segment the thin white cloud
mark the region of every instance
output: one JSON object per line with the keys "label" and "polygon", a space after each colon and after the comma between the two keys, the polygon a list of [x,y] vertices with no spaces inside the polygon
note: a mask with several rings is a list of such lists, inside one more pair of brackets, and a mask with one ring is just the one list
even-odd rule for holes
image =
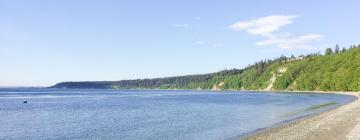
{"label": "thin white cloud", "polygon": [[219,43],[217,43],[212,46],[216,47],[220,47],[224,45],[220,43]]}
{"label": "thin white cloud", "polygon": [[220,47],[225,45],[221,43],[215,43],[213,44],[212,42],[200,41],[196,41],[195,43],[199,45],[205,45],[207,46]]}
{"label": "thin white cloud", "polygon": [[292,35],[282,36],[277,32],[282,27],[293,23],[295,18],[300,17],[297,15],[269,15],[271,16],[262,17],[246,21],[237,22],[229,26],[229,28],[235,31],[245,31],[252,35],[259,35],[264,37],[268,39],[258,42],[254,43],[260,46],[271,45],[275,45],[281,48],[286,49],[295,49],[293,48],[303,49],[310,48],[310,44],[316,41],[320,41],[323,36],[319,34],[312,34],[296,35]]}
{"label": "thin white cloud", "polygon": [[201,20],[201,17],[195,17],[195,20]]}
{"label": "thin white cloud", "polygon": [[301,48],[303,49],[309,46],[307,44],[312,42],[321,40],[323,37],[322,35],[316,34],[305,34],[307,35],[291,36],[283,37],[273,36],[264,41],[256,42],[256,45],[262,46],[267,45],[275,45],[280,47],[281,48],[286,49]]}
{"label": "thin white cloud", "polygon": [[174,27],[183,28],[189,28],[191,26],[188,24],[174,24]]}
{"label": "thin white cloud", "polygon": [[207,43],[204,41],[197,41],[196,44],[202,45]]}
{"label": "thin white cloud", "polygon": [[272,16],[268,16],[255,19],[247,21],[241,22],[237,22],[229,26],[230,29],[237,31],[241,31],[243,30],[249,33],[249,34],[266,36],[270,35],[275,31],[279,30],[281,28],[280,27],[293,23],[293,19],[299,17],[296,15],[270,15]]}

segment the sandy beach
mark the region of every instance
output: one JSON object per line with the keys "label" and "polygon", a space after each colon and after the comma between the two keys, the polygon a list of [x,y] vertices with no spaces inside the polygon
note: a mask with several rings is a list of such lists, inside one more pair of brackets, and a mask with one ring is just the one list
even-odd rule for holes
{"label": "sandy beach", "polygon": [[242,139],[249,140],[306,140],[346,140],[344,139],[353,140],[360,140],[360,106],[359,93],[351,92],[345,92],[343,93],[337,93],[340,94],[353,95],[357,99],[352,102],[332,110],[321,113],[317,115],[307,117],[287,123],[278,127],[272,128],[267,129],[244,138]]}

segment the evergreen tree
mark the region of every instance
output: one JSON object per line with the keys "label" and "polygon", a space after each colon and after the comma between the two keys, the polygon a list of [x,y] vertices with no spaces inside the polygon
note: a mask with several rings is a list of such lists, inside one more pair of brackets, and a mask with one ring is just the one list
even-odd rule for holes
{"label": "evergreen tree", "polygon": [[325,51],[325,55],[329,55],[333,54],[333,52],[331,48],[327,48]]}
{"label": "evergreen tree", "polygon": [[291,59],[295,59],[296,58],[292,53],[291,58]]}
{"label": "evergreen tree", "polygon": [[338,44],[335,46],[335,51],[334,51],[336,54],[340,52],[340,48]]}
{"label": "evergreen tree", "polygon": [[341,51],[341,52],[345,52],[346,50],[346,48],[344,46],[342,50]]}

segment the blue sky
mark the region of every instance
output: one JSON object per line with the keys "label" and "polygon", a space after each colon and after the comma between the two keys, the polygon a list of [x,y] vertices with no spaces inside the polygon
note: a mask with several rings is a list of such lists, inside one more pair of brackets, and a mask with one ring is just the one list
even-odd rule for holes
{"label": "blue sky", "polygon": [[332,47],[336,44],[347,46],[360,43],[360,21],[359,17],[360,9],[360,1],[354,0],[311,0],[293,1],[271,0],[172,0],[80,0],[0,0],[0,86],[48,86],[62,81],[107,80],[114,80],[161,77],[213,72],[225,69],[240,68],[265,58],[272,58],[282,55],[305,54],[322,50],[327,47]]}

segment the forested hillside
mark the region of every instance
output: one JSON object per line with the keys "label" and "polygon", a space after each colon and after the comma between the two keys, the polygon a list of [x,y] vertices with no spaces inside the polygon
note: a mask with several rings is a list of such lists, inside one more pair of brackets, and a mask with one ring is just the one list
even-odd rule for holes
{"label": "forested hillside", "polygon": [[263,60],[258,62],[243,69],[238,69],[226,70],[214,73],[163,78],[114,81],[82,82],[65,82],[54,85],[52,88],[90,88],[113,89],[191,89],[214,90],[300,90],[310,90],[333,91],[360,91],[360,45],[356,46],[352,46],[347,49],[341,49],[337,46],[333,49],[327,48],[324,55],[317,53],[295,57],[294,56],[288,57],[282,56],[272,60]]}

